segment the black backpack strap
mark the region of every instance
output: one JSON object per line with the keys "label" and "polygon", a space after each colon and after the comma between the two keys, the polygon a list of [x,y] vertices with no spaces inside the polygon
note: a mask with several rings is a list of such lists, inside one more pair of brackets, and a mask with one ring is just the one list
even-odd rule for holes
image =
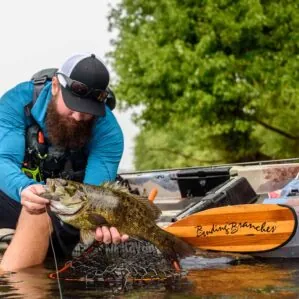
{"label": "black backpack strap", "polygon": [[106,101],[107,106],[109,107],[111,111],[115,108],[116,104],[116,98],[114,93],[108,86],[107,91],[108,89],[108,95]]}
{"label": "black backpack strap", "polygon": [[33,81],[34,85],[34,89],[32,101],[27,105],[25,107],[25,113],[28,118],[31,114],[31,110],[37,99],[46,82],[46,81],[51,80],[56,73],[58,69],[56,68],[50,68],[48,69],[44,69],[34,74],[31,79]]}

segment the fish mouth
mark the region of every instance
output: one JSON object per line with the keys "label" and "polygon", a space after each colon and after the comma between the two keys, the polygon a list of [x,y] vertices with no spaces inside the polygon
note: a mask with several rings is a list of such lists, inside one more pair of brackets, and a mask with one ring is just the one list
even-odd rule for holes
{"label": "fish mouth", "polygon": [[59,215],[63,215],[70,216],[74,215],[80,211],[83,207],[83,205],[80,205],[76,207],[72,206],[73,207],[68,207],[64,205],[57,201],[50,201],[50,207],[51,211]]}

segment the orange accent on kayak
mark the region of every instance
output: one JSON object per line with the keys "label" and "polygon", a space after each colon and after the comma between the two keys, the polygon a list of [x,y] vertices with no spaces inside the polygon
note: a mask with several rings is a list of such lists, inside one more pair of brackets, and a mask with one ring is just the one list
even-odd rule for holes
{"label": "orange accent on kayak", "polygon": [[148,200],[152,202],[154,201],[158,193],[158,189],[157,188],[153,188],[148,196]]}

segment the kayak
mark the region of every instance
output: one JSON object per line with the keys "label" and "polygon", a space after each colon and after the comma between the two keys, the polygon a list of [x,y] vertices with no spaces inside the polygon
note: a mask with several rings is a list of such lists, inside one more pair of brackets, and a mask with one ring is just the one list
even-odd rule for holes
{"label": "kayak", "polygon": [[[248,252],[254,256],[272,258],[299,258],[299,230],[297,226],[299,211],[299,191],[295,190],[291,197],[287,198],[272,198],[268,199],[269,195],[282,189],[289,183],[296,178],[299,172],[299,159],[289,159],[287,160],[268,161],[225,165],[218,165],[207,167],[196,167],[177,169],[168,169],[139,172],[132,172],[120,173],[120,180],[132,192],[144,196],[149,196],[154,189],[157,194],[155,199],[155,203],[162,211],[162,215],[158,220],[158,224],[163,227],[167,227],[173,223],[179,223],[185,218],[198,213],[199,216],[204,211],[212,209],[229,206],[233,206],[257,204],[272,204],[289,206],[294,211],[296,226],[294,231],[282,246],[268,250]],[[232,252],[237,252],[235,248]]]}

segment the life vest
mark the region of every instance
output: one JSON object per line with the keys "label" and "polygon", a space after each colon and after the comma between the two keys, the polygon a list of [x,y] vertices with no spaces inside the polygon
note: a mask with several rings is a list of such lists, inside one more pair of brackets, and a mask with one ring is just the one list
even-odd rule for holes
{"label": "life vest", "polygon": [[25,174],[31,178],[35,179],[37,181],[44,181],[48,178],[62,178],[82,182],[84,178],[88,154],[82,149],[74,150],[66,149],[56,146],[51,145],[44,136],[40,128],[36,123],[27,128],[26,137],[26,147],[24,160],[22,169]]}

